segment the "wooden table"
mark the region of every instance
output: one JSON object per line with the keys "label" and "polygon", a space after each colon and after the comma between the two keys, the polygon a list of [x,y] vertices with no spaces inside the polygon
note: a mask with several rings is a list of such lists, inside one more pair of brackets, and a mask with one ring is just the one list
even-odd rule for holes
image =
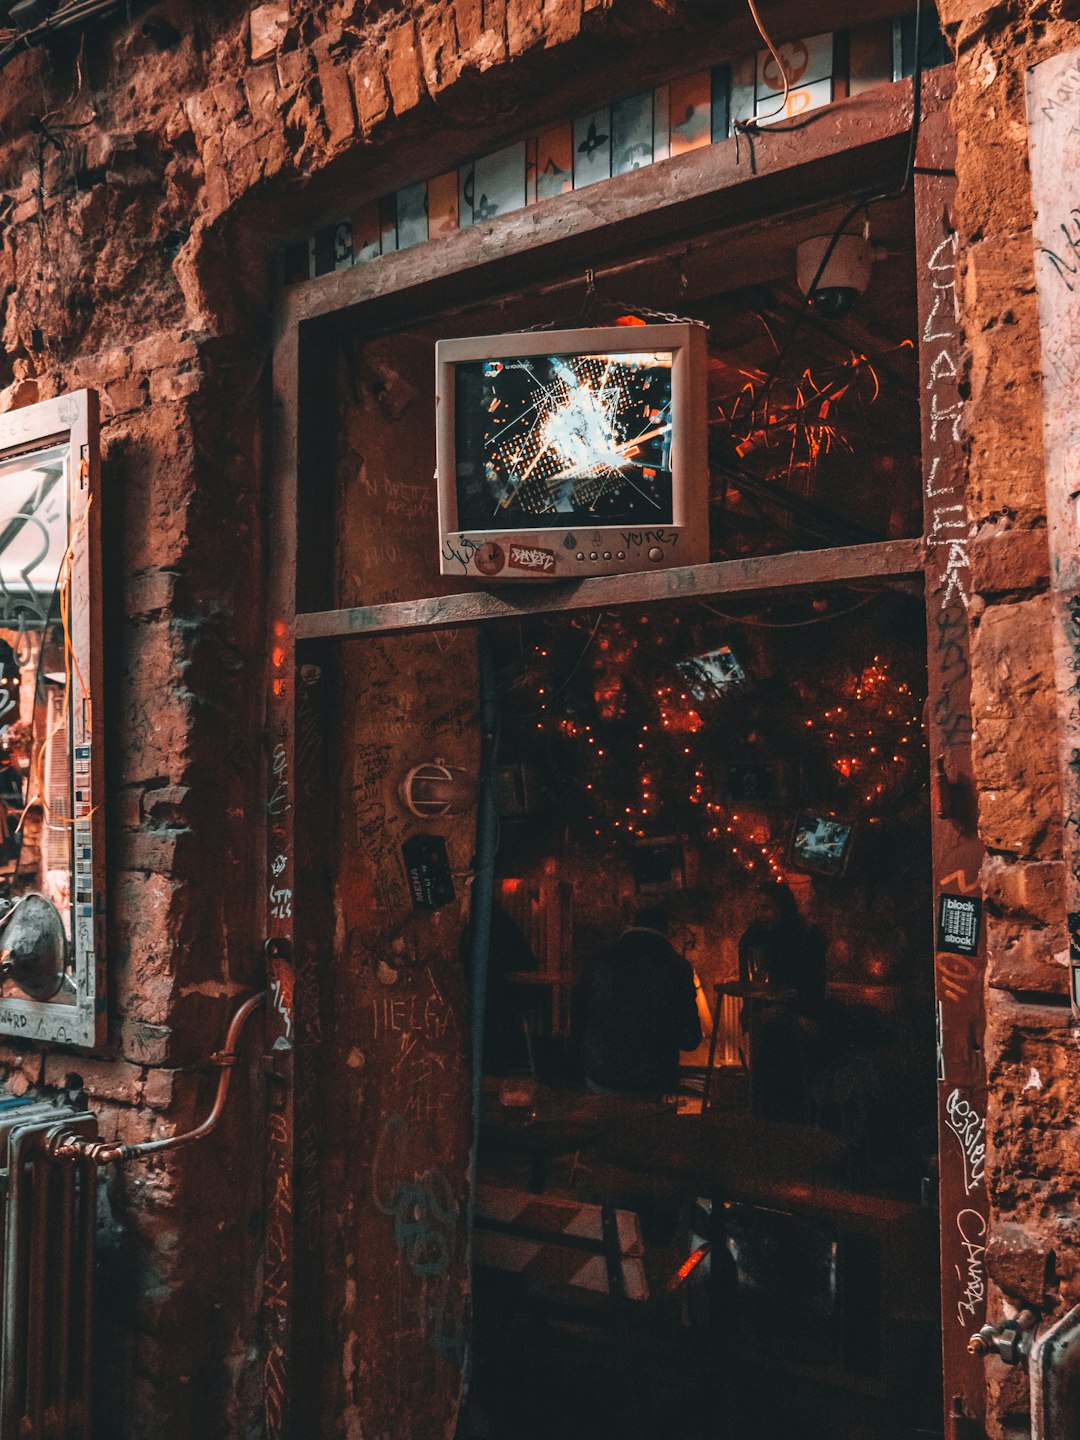
{"label": "wooden table", "polygon": [[780,1186],[811,1183],[832,1173],[843,1158],[846,1147],[838,1137],[820,1129],[758,1118],[743,1112],[728,1112],[712,1109],[699,1115],[664,1112],[631,1120],[616,1129],[609,1128],[596,1140],[595,1153],[604,1161],[629,1169],[685,1180],[710,1191],[722,1192],[725,1199],[756,1199]]}
{"label": "wooden table", "polygon": [[607,1132],[598,1139],[592,1151],[602,1161],[631,1170],[680,1180],[689,1198],[704,1195],[712,1200],[708,1238],[712,1253],[710,1306],[714,1321],[733,1311],[737,1286],[736,1265],[727,1250],[723,1207],[725,1202],[802,1208],[844,1157],[846,1147],[840,1139],[820,1129],[758,1118],[747,1113],[710,1110],[697,1115],[667,1113],[642,1118]]}
{"label": "wooden table", "polygon": [[[713,1200],[710,1217],[696,1216],[711,1253],[709,1306],[712,1322],[728,1335],[739,1335],[740,1301],[737,1264],[728,1249],[725,1202],[778,1210],[821,1225],[840,1240],[841,1266],[857,1265],[862,1284],[879,1287],[879,1302],[868,1301],[866,1328],[858,1334],[866,1349],[854,1370],[839,1351],[831,1359],[804,1363],[799,1355],[762,1357],[749,1339],[739,1356],[770,1374],[808,1375],[826,1384],[853,1388],[895,1404],[910,1381],[914,1350],[937,1321],[939,1275],[933,1214],[909,1201],[851,1191],[833,1176],[846,1151],[842,1140],[819,1129],[714,1110],[698,1116],[671,1114],[645,1118],[601,1137],[592,1153],[625,1168],[677,1179],[689,1200],[706,1195]],[[859,1326],[858,1311],[843,1326]]]}
{"label": "wooden table", "polygon": [[530,1185],[534,1193],[543,1193],[546,1176],[546,1162],[551,1157],[571,1153],[613,1130],[666,1113],[664,1107],[654,1101],[596,1094],[586,1090],[558,1090],[538,1084],[532,1108],[533,1118],[525,1123],[507,1112],[500,1103],[497,1089],[494,1084],[483,1093],[480,1132],[481,1144],[526,1154],[530,1163]]}

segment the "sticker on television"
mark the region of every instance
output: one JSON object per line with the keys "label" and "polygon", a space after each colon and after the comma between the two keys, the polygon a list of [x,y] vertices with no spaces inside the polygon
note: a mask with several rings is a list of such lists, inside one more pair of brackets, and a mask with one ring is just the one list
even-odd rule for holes
{"label": "sticker on television", "polygon": [[513,568],[545,574],[554,572],[556,558],[553,550],[541,547],[534,547],[511,544],[509,548],[509,566]]}
{"label": "sticker on television", "polygon": [[473,562],[478,572],[485,576],[492,576],[500,572],[506,564],[506,556],[502,546],[493,541],[487,541],[476,550],[473,558]]}

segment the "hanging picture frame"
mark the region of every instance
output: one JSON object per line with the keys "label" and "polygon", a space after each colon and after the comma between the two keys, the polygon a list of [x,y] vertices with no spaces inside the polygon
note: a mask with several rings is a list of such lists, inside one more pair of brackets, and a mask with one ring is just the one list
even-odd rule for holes
{"label": "hanging picture frame", "polygon": [[101,726],[102,679],[98,400],[95,391],[82,390],[0,415],[0,1035],[93,1048],[104,1040],[104,783]]}
{"label": "hanging picture frame", "polygon": [[823,811],[803,810],[798,814],[792,832],[789,848],[789,863],[793,868],[807,873],[830,877],[839,877],[845,874],[850,860],[854,828],[853,821]]}

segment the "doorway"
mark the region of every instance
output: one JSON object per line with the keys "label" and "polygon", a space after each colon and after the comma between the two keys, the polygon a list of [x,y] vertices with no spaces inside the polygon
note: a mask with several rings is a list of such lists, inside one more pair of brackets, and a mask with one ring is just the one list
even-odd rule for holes
{"label": "doorway", "polygon": [[[666,909],[675,947],[701,983],[703,1043],[685,1054],[674,1106],[745,1114],[835,1135],[844,1150],[810,1214],[805,1198],[696,1196],[719,1205],[708,1241],[721,1247],[747,1313],[739,1351],[754,1405],[754,1358],[786,1366],[802,1422],[836,1426],[837,1404],[856,1426],[893,1406],[905,1364],[933,1373],[935,1306],[894,1286],[924,1260],[934,1178],[928,773],[921,708],[926,691],[925,617],[917,581],[859,576],[657,605],[584,607],[571,596],[533,594],[522,621],[485,627],[502,698],[496,785],[500,835],[494,894],[516,957],[493,964],[486,988],[489,1093],[501,1109],[503,1080],[581,1089],[584,1076],[572,1002],[585,962],[643,908]],[[306,1357],[325,1415],[414,1413],[441,1435],[471,1353],[466,1301],[470,1164],[468,926],[477,851],[471,797],[481,765],[476,630],[408,620],[410,606],[462,588],[435,575],[438,539],[433,500],[433,342],[440,336],[679,314],[709,326],[711,553],[717,563],[904,541],[920,533],[919,385],[910,207],[898,201],[874,219],[885,255],[861,310],[836,326],[805,319],[789,266],[794,240],[838,222],[831,210],[774,227],[752,250],[721,237],[628,261],[597,281],[579,278],[373,333],[338,326],[335,359],[312,412],[337,439],[336,471],[301,506],[311,525],[300,575],[310,603],[374,608],[386,629],[346,648],[302,646],[297,705],[298,933],[319,1038],[302,1061],[305,1090],[334,1121],[313,1138],[309,1250],[300,1275],[333,1342]],[[789,919],[824,942],[819,1014],[758,1024],[742,995],[715,990],[743,983],[740,940],[763,924],[761,880],[790,896]],[[584,1147],[556,1156],[543,1187],[603,1209],[602,1160]],[[637,1217],[651,1266],[678,1260],[695,1231],[667,1205],[668,1237],[659,1245],[645,1189],[614,1209]],[[534,1195],[538,1176],[510,1146],[481,1149],[487,1183]],[[934,1426],[933,1381],[911,1401],[897,1435]],[[801,1309],[781,1300],[776,1256],[805,1266]],[[696,1343],[702,1300],[687,1293],[682,1321]],[[903,1307],[907,1334],[898,1349],[890,1328]]]}

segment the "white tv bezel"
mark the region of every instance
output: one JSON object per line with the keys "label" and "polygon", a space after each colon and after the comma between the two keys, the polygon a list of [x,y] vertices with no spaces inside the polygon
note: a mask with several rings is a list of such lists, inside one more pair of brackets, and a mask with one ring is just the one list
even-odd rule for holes
{"label": "white tv bezel", "polygon": [[[594,576],[656,570],[708,561],[707,331],[705,326],[684,321],[656,324],[518,332],[437,341],[436,348],[436,471],[440,542],[440,574],[490,583],[584,579]],[[454,367],[461,363],[539,354],[637,353],[643,351],[672,351],[672,435],[671,440],[672,522],[647,528],[612,525],[585,528],[568,524],[533,530],[503,529],[462,531],[458,525],[457,498]],[[517,563],[514,553],[532,563]]]}

